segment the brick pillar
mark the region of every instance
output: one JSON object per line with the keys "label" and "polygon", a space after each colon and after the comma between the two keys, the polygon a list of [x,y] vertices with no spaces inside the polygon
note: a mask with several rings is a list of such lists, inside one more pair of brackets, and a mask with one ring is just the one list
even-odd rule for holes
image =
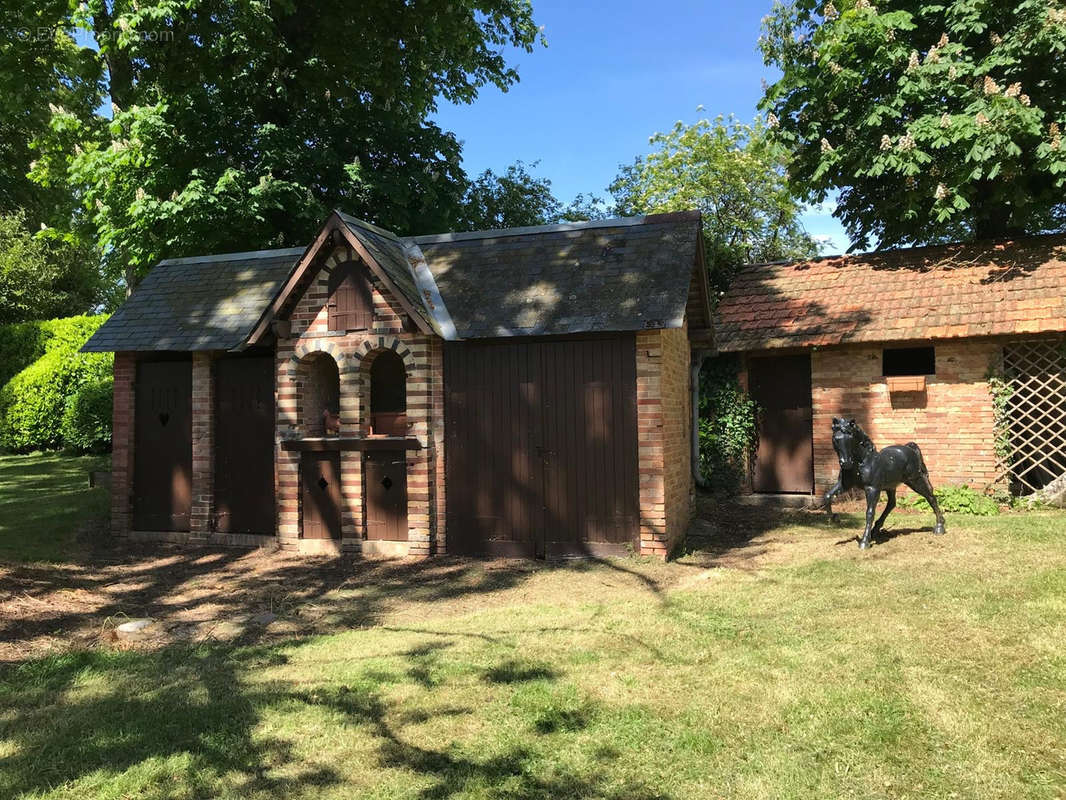
{"label": "brick pillar", "polygon": [[446,496],[444,462],[444,451],[445,447],[443,357],[443,343],[439,338],[431,337],[428,344],[431,391],[430,432],[431,447],[428,456],[431,475],[432,501],[431,512],[431,553],[447,553],[445,524],[446,514]]}
{"label": "brick pillar", "polygon": [[214,388],[213,357],[211,353],[195,352],[193,356],[192,371],[192,497],[190,531],[192,540],[205,540],[212,528],[211,521],[214,503],[213,485],[214,451]]}
{"label": "brick pillar", "polygon": [[113,370],[114,380],[113,428],[112,437],[111,531],[115,537],[125,537],[131,529],[132,520],[131,511],[134,447],[134,391],[136,372],[136,358],[135,353],[115,353]]}
{"label": "brick pillar", "polygon": [[668,553],[665,486],[663,409],[662,394],[662,369],[663,353],[661,332],[657,330],[639,331],[636,336],[637,426],[639,474],[640,537],[640,554],[666,557]]}

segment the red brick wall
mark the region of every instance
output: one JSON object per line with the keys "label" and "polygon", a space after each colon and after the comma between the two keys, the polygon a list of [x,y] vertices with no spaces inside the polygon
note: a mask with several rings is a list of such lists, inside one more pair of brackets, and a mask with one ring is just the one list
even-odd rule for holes
{"label": "red brick wall", "polygon": [[129,533],[132,523],[131,510],[134,446],[134,389],[136,373],[136,354],[127,352],[115,353],[113,370],[114,380],[113,427],[112,438],[111,532],[118,537],[125,537]]}
{"label": "red brick wall", "polygon": [[639,331],[636,336],[639,472],[640,554],[666,557],[684,534],[690,522],[692,487],[690,460],[690,352],[686,328],[672,330]]}
{"label": "red brick wall", "polygon": [[190,539],[205,541],[212,528],[212,516],[214,509],[214,390],[213,357],[212,353],[198,352],[193,354],[192,367],[192,492],[190,530]]}
{"label": "red brick wall", "polygon": [[926,393],[890,394],[882,374],[882,347],[878,345],[829,348],[812,352],[812,396],[814,416],[814,451],[816,491],[823,492],[835,481],[838,471],[837,460],[831,444],[831,421],[833,417],[853,417],[861,424],[879,448],[915,440],[920,446],[934,485],[965,484],[981,490],[995,479],[994,428],[993,410],[986,379],[990,366],[1000,358],[1002,343],[992,340],[966,340],[935,343],[936,375],[927,377]]}

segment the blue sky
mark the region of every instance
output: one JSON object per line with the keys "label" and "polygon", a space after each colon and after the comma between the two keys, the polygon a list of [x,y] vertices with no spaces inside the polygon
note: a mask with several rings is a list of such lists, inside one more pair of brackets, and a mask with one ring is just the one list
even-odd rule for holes
{"label": "blue sky", "polygon": [[[771,0],[740,0],[731,4],[676,0],[657,2],[568,3],[563,0],[534,0],[534,18],[544,29],[548,47],[536,47],[533,53],[509,52],[509,58],[517,67],[522,81],[505,93],[493,87],[483,89],[478,100],[471,106],[442,105],[436,117],[439,125],[455,132],[464,143],[464,166],[471,175],[490,167],[498,172],[516,160],[540,162],[535,173],[550,178],[555,194],[566,203],[581,191],[604,196],[620,165],[649,150],[648,137],[680,120],[690,123],[700,118],[733,113],[746,122],[754,116],[763,80],[776,77],[762,62],[757,46],[761,18],[768,12]],[[803,219],[810,234],[828,238],[825,253],[843,252],[849,243],[841,227],[828,213],[810,212]]]}

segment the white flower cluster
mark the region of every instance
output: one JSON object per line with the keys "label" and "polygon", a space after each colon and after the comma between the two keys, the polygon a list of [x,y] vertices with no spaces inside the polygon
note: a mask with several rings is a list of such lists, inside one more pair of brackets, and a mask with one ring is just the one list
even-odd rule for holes
{"label": "white flower cluster", "polygon": [[984,126],[989,124],[989,120],[987,116],[982,112],[977,112],[975,119],[976,124],[980,127]]}
{"label": "white flower cluster", "polygon": [[993,78],[991,76],[985,75],[983,83],[983,90],[985,95],[995,95],[1000,92],[1000,88]]}
{"label": "white flower cluster", "polygon": [[780,123],[779,118],[773,113],[771,112],[767,114],[766,121],[767,127],[771,129],[775,129],[779,127]]}
{"label": "white flower cluster", "polygon": [[1049,132],[1051,149],[1057,151],[1061,148],[1061,139],[1062,139],[1060,127],[1058,123],[1052,122],[1049,127]]}
{"label": "white flower cluster", "polygon": [[908,66],[909,69],[916,69],[919,65],[919,55],[917,50],[913,50],[910,55]]}
{"label": "white flower cluster", "polygon": [[893,149],[893,143],[891,137],[886,134],[881,137],[880,148],[881,151],[887,151]]}
{"label": "white flower cluster", "polygon": [[823,17],[827,20],[832,20],[839,16],[839,13],[832,2],[827,2],[823,10]]}
{"label": "white flower cluster", "polygon": [[1007,97],[1017,97],[1021,95],[1021,84],[1018,82],[1012,84],[1005,90],[1004,95]]}
{"label": "white flower cluster", "polygon": [[935,199],[939,201],[944,199],[948,196],[948,191],[946,187],[943,183],[938,183],[934,195]]}
{"label": "white flower cluster", "polygon": [[826,138],[822,137],[820,141],[820,148],[822,153],[825,154],[833,152],[834,148],[832,146]]}
{"label": "white flower cluster", "polygon": [[951,123],[951,119],[950,115],[945,112],[942,116],[940,120],[940,128],[946,128],[950,127]]}
{"label": "white flower cluster", "polygon": [[901,152],[907,152],[916,148],[916,142],[913,136],[909,132],[901,136],[897,144],[897,149]]}
{"label": "white flower cluster", "polygon": [[830,71],[835,75],[839,74],[843,71],[843,67],[835,61],[830,61],[829,66]]}

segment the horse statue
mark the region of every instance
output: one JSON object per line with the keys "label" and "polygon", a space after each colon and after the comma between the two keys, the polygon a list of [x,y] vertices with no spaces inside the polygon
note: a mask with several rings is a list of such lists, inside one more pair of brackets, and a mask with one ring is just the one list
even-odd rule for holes
{"label": "horse statue", "polygon": [[[896,488],[902,483],[909,487],[929,503],[936,516],[936,523],[933,534],[945,534],[944,516],[937,502],[919,446],[913,442],[902,445],[894,445],[878,451],[870,438],[853,419],[834,418],[832,422],[832,440],[840,465],[840,473],[834,486],[826,493],[822,505],[834,521],[831,503],[833,497],[842,491],[862,487],[865,493],[867,504],[865,531],[859,541],[860,550],[868,548],[872,536],[880,531],[886,518],[896,505]],[[874,514],[882,491],[886,492],[888,500],[885,509],[874,524]]]}

